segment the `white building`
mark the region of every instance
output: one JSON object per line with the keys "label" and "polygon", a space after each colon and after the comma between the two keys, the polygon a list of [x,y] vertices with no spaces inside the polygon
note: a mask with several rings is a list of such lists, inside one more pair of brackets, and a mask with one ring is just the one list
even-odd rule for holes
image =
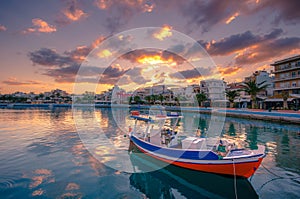
{"label": "white building", "polygon": [[265,81],[265,83],[261,85],[268,85],[265,92],[262,92],[258,94],[261,96],[273,96],[274,86],[274,77],[271,77],[271,74],[264,70],[260,71],[256,71],[250,76],[245,78],[245,82],[254,81],[254,79],[257,85],[260,84]]}
{"label": "white building", "polygon": [[212,79],[207,79],[209,80],[204,80],[200,81],[200,92],[207,94],[208,98],[213,101],[218,100],[225,100],[225,94],[226,82],[222,80]]}

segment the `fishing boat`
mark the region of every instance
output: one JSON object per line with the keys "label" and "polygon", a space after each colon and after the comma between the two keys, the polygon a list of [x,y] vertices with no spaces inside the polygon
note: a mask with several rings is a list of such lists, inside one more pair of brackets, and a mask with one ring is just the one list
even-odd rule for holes
{"label": "fishing boat", "polygon": [[143,115],[136,111],[131,112],[131,117],[134,121],[134,128],[129,128],[129,137],[131,142],[143,153],[162,162],[184,168],[193,170],[218,174],[236,176],[248,178],[253,175],[260,165],[265,155],[265,146],[261,145],[257,145],[257,149],[253,150],[245,148],[238,148],[235,144],[224,139],[216,138],[206,138],[198,136],[180,136],[180,134],[176,129],[178,122],[182,117],[176,113],[151,115]]}
{"label": "fishing boat", "polygon": [[[135,153],[130,153],[130,159],[132,164],[135,169],[133,173],[129,176],[131,186],[142,192],[149,198],[177,198],[174,192],[175,189],[178,193],[185,198],[203,198],[235,198],[252,199],[259,198],[255,190],[247,178],[231,178],[224,175],[220,175],[211,173],[196,171],[175,166],[170,164],[162,168],[161,165],[165,165],[160,160],[156,160],[151,157],[139,152],[135,145],[130,149],[135,151]],[[237,186],[237,189],[233,188]]]}

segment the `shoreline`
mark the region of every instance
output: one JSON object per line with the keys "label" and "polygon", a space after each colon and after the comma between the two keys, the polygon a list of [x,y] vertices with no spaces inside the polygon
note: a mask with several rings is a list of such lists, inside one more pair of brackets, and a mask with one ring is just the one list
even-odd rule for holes
{"label": "shoreline", "polygon": [[[202,107],[197,108],[195,107],[185,107],[169,106],[165,106],[166,111],[175,111],[196,113],[213,114],[218,115],[231,117],[248,119],[255,120],[260,120],[274,122],[293,124],[300,124],[300,112],[298,111],[283,110],[277,111],[270,111],[259,109],[237,109],[231,108],[214,110],[210,107],[206,108]],[[72,108],[72,104],[30,104],[16,103],[14,104],[0,104],[0,108],[58,108],[63,107],[68,108]],[[113,107],[120,108],[147,109],[148,109],[152,106],[144,105],[119,105],[91,104],[76,104],[75,107],[86,107],[105,108],[109,108]]]}

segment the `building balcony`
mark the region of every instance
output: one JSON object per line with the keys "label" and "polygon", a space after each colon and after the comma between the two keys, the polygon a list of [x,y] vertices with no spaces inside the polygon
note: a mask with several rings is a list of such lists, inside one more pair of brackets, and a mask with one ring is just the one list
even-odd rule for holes
{"label": "building balcony", "polygon": [[287,90],[291,90],[300,89],[300,86],[297,86],[293,87],[280,87],[274,88],[274,91]]}
{"label": "building balcony", "polygon": [[291,80],[295,80],[300,79],[300,75],[296,75],[294,76],[279,78],[275,78],[274,81],[275,82],[287,81]]}
{"label": "building balcony", "polygon": [[300,65],[295,65],[297,66],[289,66],[279,70],[276,70],[273,72],[274,74],[279,73],[290,71],[300,69]]}

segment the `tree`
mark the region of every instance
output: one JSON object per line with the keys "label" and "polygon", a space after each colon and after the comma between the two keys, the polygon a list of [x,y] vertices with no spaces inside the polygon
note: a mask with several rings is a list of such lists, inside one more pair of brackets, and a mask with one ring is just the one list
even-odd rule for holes
{"label": "tree", "polygon": [[161,93],[158,97],[158,101],[159,99],[161,103],[161,105],[164,99],[164,97]]}
{"label": "tree", "polygon": [[228,99],[230,103],[230,107],[233,107],[234,99],[240,95],[238,91],[236,90],[230,90],[226,91],[227,100]]}
{"label": "tree", "polygon": [[287,91],[283,91],[281,94],[283,101],[283,109],[288,109],[288,105],[287,101],[289,97],[289,92]]}
{"label": "tree", "polygon": [[158,96],[156,95],[151,95],[151,100],[154,105],[155,102],[158,98]]}
{"label": "tree", "polygon": [[203,102],[207,100],[207,95],[203,92],[196,94],[196,97],[198,102],[200,106],[203,106]]}
{"label": "tree", "polygon": [[42,93],[41,93],[37,96],[41,99],[43,99],[44,98],[44,94]]}
{"label": "tree", "polygon": [[149,95],[144,97],[146,98],[145,99],[148,103],[149,105],[151,101],[151,96]]}
{"label": "tree", "polygon": [[141,100],[140,96],[134,96],[134,100],[137,104],[141,102]]}
{"label": "tree", "polygon": [[256,104],[256,97],[258,93],[264,90],[265,90],[268,85],[269,84],[265,84],[266,81],[264,81],[258,84],[257,85],[255,80],[251,80],[248,82],[246,82],[242,84],[243,88],[242,90],[243,90],[248,93],[251,97],[251,103],[252,109],[254,109]]}

